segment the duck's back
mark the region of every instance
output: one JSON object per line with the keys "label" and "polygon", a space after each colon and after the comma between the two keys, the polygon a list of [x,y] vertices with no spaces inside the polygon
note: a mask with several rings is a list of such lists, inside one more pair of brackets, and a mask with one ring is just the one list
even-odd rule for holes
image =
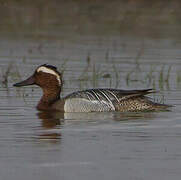
{"label": "duck's back", "polygon": [[147,97],[143,96],[152,92],[151,89],[141,90],[130,90],[108,89],[88,89],[88,90],[74,92],[74,93],[70,94],[55,104],[56,109],[60,109],[60,104],[61,106],[63,101],[63,106],[64,112],[91,112],[112,111],[118,111],[122,112],[131,111],[150,110],[154,110],[161,107],[165,109],[166,105],[159,104],[151,102]]}

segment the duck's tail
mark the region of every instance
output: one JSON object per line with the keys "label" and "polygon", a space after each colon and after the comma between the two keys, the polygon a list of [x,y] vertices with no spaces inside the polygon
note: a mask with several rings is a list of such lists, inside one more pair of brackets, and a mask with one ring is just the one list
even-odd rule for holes
{"label": "duck's tail", "polygon": [[152,107],[154,111],[159,111],[170,110],[170,108],[175,107],[173,105],[163,104],[159,103],[151,102],[152,103]]}

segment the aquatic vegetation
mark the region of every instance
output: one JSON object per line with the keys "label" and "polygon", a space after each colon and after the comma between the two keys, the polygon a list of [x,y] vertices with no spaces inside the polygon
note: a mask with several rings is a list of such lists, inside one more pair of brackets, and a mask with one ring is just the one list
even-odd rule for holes
{"label": "aquatic vegetation", "polygon": [[[156,67],[152,65],[150,65],[149,71],[145,72],[142,69],[141,64],[137,61],[134,68],[127,72],[126,76],[122,76],[120,68],[119,71],[116,65],[113,60],[111,67],[110,65],[108,71],[103,70],[101,66],[101,64],[97,64],[94,60],[93,62],[89,56],[87,58],[87,62],[85,67],[82,71],[79,77],[78,77],[73,81],[78,81],[80,83],[80,87],[85,87],[89,84],[86,83],[91,83],[92,88],[93,87],[98,87],[100,82],[103,78],[107,82],[108,82],[109,87],[113,87],[117,88],[118,87],[121,80],[125,81],[127,86],[129,87],[130,86],[134,83],[140,83],[144,85],[145,84],[146,86],[156,88],[157,83],[159,85],[159,89],[163,90],[165,88],[169,89],[169,83],[172,66],[169,66],[163,65],[160,67]],[[21,76],[19,72],[19,67],[14,64],[12,69],[12,63],[10,63],[7,67],[6,69],[1,69],[1,82],[2,84],[7,86],[8,82],[9,77],[10,78],[14,81],[17,81],[17,79],[21,80]],[[67,65],[68,59],[65,59],[63,63],[61,65],[59,69],[63,73],[69,68]],[[178,71],[176,78],[176,82],[179,83],[181,82],[181,76],[179,72]]]}
{"label": "aquatic vegetation", "polygon": [[[104,62],[103,64],[95,61],[91,56],[89,52],[86,59],[85,66],[80,73],[73,76],[72,75],[73,79],[68,79],[66,82],[65,87],[69,87],[69,86],[73,81],[77,87],[77,84],[79,89],[92,88],[103,87],[116,88],[120,88],[127,89],[140,86],[141,84],[142,88],[148,88],[148,87],[159,90],[165,90],[170,88],[170,82],[172,69],[172,65],[166,65],[160,64],[159,66],[151,64],[147,66],[145,72],[145,65],[141,63],[141,58],[144,51],[142,47],[135,58],[135,63],[127,69],[123,71],[120,67],[121,63],[116,61],[112,60],[109,54],[109,51],[106,51]],[[7,68],[1,69],[1,77],[0,82],[7,88],[9,82],[15,82],[22,79],[20,73],[20,67],[13,63],[9,63]],[[63,73],[73,68],[70,65],[70,60],[66,57],[59,66],[60,71]],[[178,84],[181,82],[181,73],[178,71],[174,81]],[[22,88],[22,89],[18,91],[19,96],[26,97],[26,89]],[[26,58],[23,58],[23,63],[27,62]],[[31,90],[33,97],[34,86]],[[28,93],[30,96],[31,94],[29,91]]]}
{"label": "aquatic vegetation", "polygon": [[157,66],[155,65],[150,65],[149,69],[150,70],[145,72],[144,69],[143,67],[142,69],[139,59],[141,57],[141,53],[143,52],[142,50],[140,54],[139,52],[137,57],[136,55],[135,62],[135,66],[129,71],[128,71],[125,79],[127,86],[129,86],[134,82],[138,83],[145,84],[149,87],[156,88],[156,84],[158,84],[160,90],[163,90],[165,86],[168,90],[169,88],[169,83],[170,75],[172,67],[171,65],[166,66],[166,65]]}
{"label": "aquatic vegetation", "polygon": [[160,71],[159,78],[159,86],[162,91],[164,87],[166,84],[167,89],[169,89],[169,80],[170,76],[171,66],[169,66],[167,72],[166,70],[166,75],[164,74],[165,72],[164,68],[166,67],[163,65]]}
{"label": "aquatic vegetation", "polygon": [[60,71],[63,75],[64,71],[66,71],[67,66],[66,66],[68,62],[68,59],[64,59],[66,60],[63,60],[63,62],[60,67]]}
{"label": "aquatic vegetation", "polygon": [[177,84],[180,84],[181,82],[181,72],[179,71],[177,71],[177,77],[176,78]]}
{"label": "aquatic vegetation", "polygon": [[111,79],[111,74],[108,72],[106,72],[101,69],[101,65],[100,64],[96,64],[96,62],[91,60],[89,53],[86,60],[86,63],[87,61],[86,65],[81,74],[78,78],[78,80],[80,83],[80,87],[82,87],[82,82],[86,83],[87,82],[91,82],[92,86],[93,87],[97,87],[99,83],[99,80],[103,78],[106,79]]}
{"label": "aquatic vegetation", "polygon": [[3,85],[7,87],[8,85],[8,80],[12,67],[12,63],[9,63],[7,69],[3,70],[5,69],[1,69],[2,73],[2,74],[1,77],[2,75],[2,80],[1,81]]}

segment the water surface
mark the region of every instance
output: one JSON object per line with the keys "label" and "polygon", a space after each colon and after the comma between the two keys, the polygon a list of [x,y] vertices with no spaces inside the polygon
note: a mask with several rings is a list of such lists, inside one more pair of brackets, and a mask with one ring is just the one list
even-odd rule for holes
{"label": "water surface", "polygon": [[[1,4],[1,10],[3,6],[8,12],[2,11],[7,17],[3,19],[0,34],[0,100],[0,169],[1,179],[25,179],[30,180],[34,179],[45,180],[53,179],[78,180],[92,179],[109,180],[127,179],[131,180],[174,179],[180,179],[181,153],[181,65],[181,47],[179,13],[179,2],[167,3],[160,1],[151,4],[128,1],[128,3],[115,1],[110,4],[106,1],[102,4],[98,2],[94,4],[90,2],[86,4],[80,2],[58,3],[49,4],[49,13],[45,13],[46,5],[38,9],[36,5],[28,4],[22,0],[19,4],[15,1],[13,3]],[[45,63],[55,65],[63,74],[64,84],[62,96],[80,89],[104,87],[126,89],[136,89],[153,88],[160,92],[149,96],[155,101],[175,105],[170,111],[162,112],[128,113],[58,113],[50,114],[46,112],[38,112],[35,107],[42,93],[37,86],[18,88],[12,87],[13,83],[23,80],[32,74],[37,66]],[[61,12],[57,7],[61,7]],[[16,18],[12,14],[17,14]]]}

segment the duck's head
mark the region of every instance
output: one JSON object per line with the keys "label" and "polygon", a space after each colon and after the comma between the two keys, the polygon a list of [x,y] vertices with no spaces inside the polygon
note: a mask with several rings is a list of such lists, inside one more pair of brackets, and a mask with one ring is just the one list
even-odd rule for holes
{"label": "duck's head", "polygon": [[40,66],[35,70],[35,71],[32,76],[31,76],[27,79],[18,83],[17,83],[12,86],[18,87],[32,85],[37,85],[41,87],[42,89],[57,88],[61,88],[62,84],[62,78],[61,73],[58,72],[56,67],[51,65],[44,64]]}

